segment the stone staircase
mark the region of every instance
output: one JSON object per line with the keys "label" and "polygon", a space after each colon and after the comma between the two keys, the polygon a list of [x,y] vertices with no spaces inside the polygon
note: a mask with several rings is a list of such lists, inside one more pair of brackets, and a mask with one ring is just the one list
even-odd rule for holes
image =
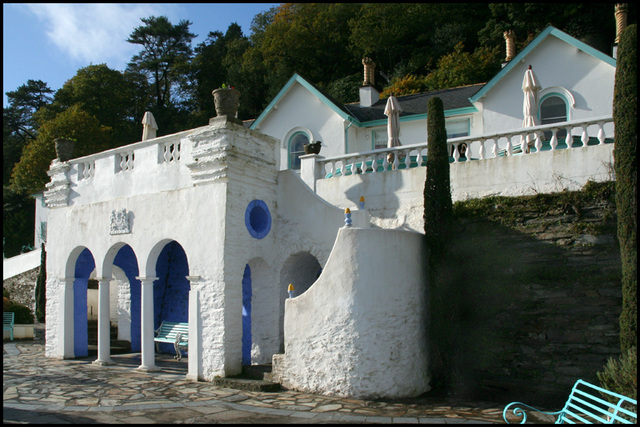
{"label": "stone staircase", "polygon": [[[131,352],[130,342],[117,339],[118,332],[117,327],[111,324],[110,329],[110,354],[122,354]],[[98,338],[98,320],[88,320],[88,346],[89,352],[97,352]]]}
{"label": "stone staircase", "polygon": [[242,374],[234,377],[220,378],[215,378],[212,382],[216,385],[222,387],[248,391],[272,392],[280,390],[281,388],[280,384],[272,381],[271,373],[272,369],[272,364],[265,364],[261,365],[242,366]]}

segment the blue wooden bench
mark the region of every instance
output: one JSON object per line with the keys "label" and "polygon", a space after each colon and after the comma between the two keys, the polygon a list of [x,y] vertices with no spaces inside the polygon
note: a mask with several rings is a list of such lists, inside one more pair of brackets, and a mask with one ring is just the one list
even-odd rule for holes
{"label": "blue wooden bench", "polygon": [[554,424],[570,423],[599,424],[612,424],[616,423],[631,424],[637,424],[637,401],[628,397],[612,392],[579,379],[575,384],[567,401],[562,410],[555,412],[545,412],[520,402],[513,402],[506,406],[503,412],[504,422],[510,423],[507,417],[510,408],[514,407],[512,412],[518,419],[522,418],[521,424],[525,423],[527,418],[525,410],[521,406],[540,413],[558,417]]}
{"label": "blue wooden bench", "polygon": [[10,331],[10,340],[13,341],[14,339],[14,319],[15,313],[13,312],[3,312],[3,334],[5,329]]}
{"label": "blue wooden bench", "polygon": [[154,342],[156,343],[156,349],[159,353],[158,343],[166,343],[173,344],[176,352],[176,359],[181,360],[182,356],[181,349],[188,350],[188,323],[184,322],[174,322],[162,321],[160,327],[155,332]]}

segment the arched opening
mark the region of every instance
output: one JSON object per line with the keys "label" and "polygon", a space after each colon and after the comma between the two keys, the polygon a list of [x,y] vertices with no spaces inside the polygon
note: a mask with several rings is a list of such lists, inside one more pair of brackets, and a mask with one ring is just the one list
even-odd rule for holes
{"label": "arched opening", "polygon": [[114,323],[117,327],[117,341],[128,341],[130,344],[130,351],[139,352],[141,348],[141,286],[140,281],[135,278],[139,276],[138,260],[132,248],[128,245],[124,245],[118,251],[113,261],[113,275],[115,280],[111,282],[111,286],[115,286],[115,291],[111,294],[117,296],[111,301],[111,305],[116,307]]}
{"label": "arched opening", "polygon": [[[188,306],[190,283],[186,277],[189,276],[189,268],[186,254],[181,245],[175,241],[170,241],[163,247],[158,256],[155,269],[158,280],[153,286],[154,306],[154,329],[158,329],[162,321],[179,322],[188,322]],[[159,351],[165,353],[175,354],[175,350],[172,344],[159,343],[158,347]]]}
{"label": "arched opening", "polygon": [[252,293],[251,270],[249,264],[247,264],[243,273],[242,286],[242,366],[251,365],[251,349],[252,345],[251,326],[251,305]]}
{"label": "arched opening", "polygon": [[[79,255],[75,262],[73,291],[74,299],[73,303],[74,353],[74,357],[87,357],[89,353],[88,307],[87,298],[88,285],[91,274],[95,268],[95,261],[93,255],[86,247]],[[97,341],[97,329],[94,333]]]}
{"label": "arched opening", "polygon": [[280,296],[279,313],[279,343],[280,351],[284,352],[284,301],[288,296],[287,289],[289,284],[294,285],[294,296],[299,296],[308,290],[311,285],[315,282],[322,272],[322,268],[316,257],[308,252],[300,252],[290,256],[285,262],[281,271],[280,278],[279,292]]}
{"label": "arched opening", "polygon": [[[540,121],[541,125],[564,122],[566,122],[568,118],[568,112],[567,103],[565,99],[557,94],[549,94],[541,99],[539,111]],[[566,129],[559,129],[556,136],[559,141],[564,140],[567,134]],[[552,138],[552,131],[544,131],[544,138],[546,142]]]}
{"label": "arched opening", "polygon": [[288,157],[289,169],[299,170],[301,166],[300,156],[305,154],[304,145],[310,142],[309,136],[305,132],[299,131],[292,135],[289,141],[289,155]]}

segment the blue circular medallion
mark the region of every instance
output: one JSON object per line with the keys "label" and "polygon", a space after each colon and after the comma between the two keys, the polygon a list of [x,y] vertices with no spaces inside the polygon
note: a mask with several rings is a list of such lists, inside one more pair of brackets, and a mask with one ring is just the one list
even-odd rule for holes
{"label": "blue circular medallion", "polygon": [[271,216],[266,203],[261,200],[253,200],[248,205],[245,212],[245,224],[251,236],[257,239],[262,239],[270,232],[271,224]]}

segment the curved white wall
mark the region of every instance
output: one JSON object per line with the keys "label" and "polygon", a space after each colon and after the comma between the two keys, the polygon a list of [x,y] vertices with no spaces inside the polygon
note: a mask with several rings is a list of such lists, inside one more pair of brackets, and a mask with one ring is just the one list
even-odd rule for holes
{"label": "curved white wall", "polygon": [[366,398],[399,398],[419,395],[429,390],[427,343],[427,292],[424,239],[421,234],[406,231],[352,228],[341,228],[323,273],[307,292],[293,299],[287,299],[285,311],[285,348],[282,384],[286,387],[307,392]]}

